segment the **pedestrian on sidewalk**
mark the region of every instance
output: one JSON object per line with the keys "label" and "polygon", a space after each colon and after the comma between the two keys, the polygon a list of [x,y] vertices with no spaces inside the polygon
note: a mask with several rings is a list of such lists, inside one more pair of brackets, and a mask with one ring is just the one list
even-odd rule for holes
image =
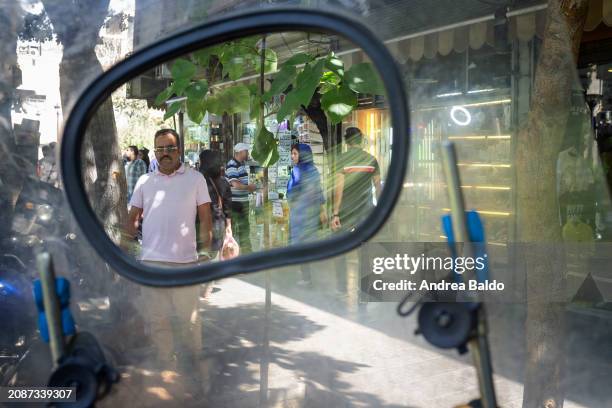
{"label": "pedestrian on sidewalk", "polygon": [[225,172],[225,176],[231,187],[232,197],[232,213],[231,217],[233,234],[237,237],[241,255],[252,252],[250,237],[249,208],[249,194],[254,192],[257,187],[253,184],[249,184],[249,178],[246,166],[246,162],[249,156],[248,145],[244,143],[237,143],[234,148],[234,157],[228,161]]}
{"label": "pedestrian on sidewalk", "polygon": [[[297,244],[317,240],[319,235],[319,229],[327,223],[327,214],[325,206],[325,198],[321,186],[321,177],[314,164],[312,151],[309,145],[302,143],[294,144],[291,150],[291,157],[293,166],[287,188],[287,196],[289,207],[290,244]],[[302,264],[302,280],[297,283],[301,285],[311,284],[311,276],[309,264]]]}
{"label": "pedestrian on sidewalk", "polygon": [[232,236],[232,195],[231,188],[228,182],[221,174],[221,170],[223,165],[220,151],[204,150],[199,154],[199,170],[204,176],[208,187],[208,191],[211,199],[212,229],[212,241],[209,254],[211,259],[216,258],[226,238]]}
{"label": "pedestrian on sidewalk", "polygon": [[[374,201],[373,186],[375,191],[376,198],[380,196],[381,188],[381,182],[379,165],[376,158],[362,149],[363,135],[360,129],[356,127],[350,127],[345,130],[344,139],[347,146],[347,151],[339,155],[336,161],[335,172],[335,185],[333,211],[331,222],[332,230],[338,232],[349,232],[354,230],[357,225],[368,217],[374,209]],[[346,292],[347,279],[346,260],[345,256],[338,256],[336,261],[337,291],[341,293]]]}

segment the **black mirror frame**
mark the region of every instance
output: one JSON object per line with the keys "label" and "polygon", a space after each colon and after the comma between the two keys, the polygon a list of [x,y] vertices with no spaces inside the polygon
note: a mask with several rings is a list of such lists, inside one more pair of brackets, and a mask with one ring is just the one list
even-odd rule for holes
{"label": "black mirror frame", "polygon": [[[61,170],[67,199],[76,220],[88,240],[102,258],[124,277],[145,285],[164,287],[190,285],[280,266],[318,260],[342,254],[362,244],[377,232],[389,216],[402,189],[409,153],[409,111],[402,76],[392,56],[382,42],[360,22],[342,13],[297,7],[283,7],[257,10],[223,17],[164,39],[135,53],[110,69],[90,84],[77,101],[65,125],[61,147]],[[126,254],[109,239],[90,205],[83,185],[80,159],[85,130],[96,109],[112,92],[129,79],[161,63],[204,47],[246,36],[283,31],[313,30],[330,32],[347,38],[366,53],[378,70],[386,88],[393,129],[393,146],[388,176],[376,208],[353,232],[330,237],[322,241],[268,250],[239,257],[229,261],[204,263],[172,269],[153,267],[139,262]]]}

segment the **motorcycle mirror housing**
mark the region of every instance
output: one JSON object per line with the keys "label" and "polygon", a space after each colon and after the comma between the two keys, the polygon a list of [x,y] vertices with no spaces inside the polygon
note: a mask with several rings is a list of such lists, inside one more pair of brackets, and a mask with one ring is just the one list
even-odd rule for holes
{"label": "motorcycle mirror housing", "polygon": [[[389,216],[402,189],[407,163],[409,144],[409,112],[407,98],[401,73],[387,48],[367,26],[349,16],[333,11],[284,7],[259,10],[226,16],[161,40],[136,52],[101,75],[90,84],[74,105],[65,125],[61,147],[61,170],[67,199],[76,220],[85,236],[101,257],[120,274],[139,283],[154,286],[178,286],[196,284],[263,269],[318,260],[342,254],[364,243],[379,230]],[[83,182],[84,176],[81,158],[88,125],[97,110],[112,93],[131,79],[167,62],[206,47],[251,36],[297,31],[330,33],[345,39],[365,53],[377,71],[385,91],[385,99],[391,120],[391,155],[382,191],[373,210],[350,232],[329,235],[326,239],[256,252],[225,261],[186,265],[175,268],[169,274],[167,268],[141,263],[118,247],[109,236],[92,206]]]}

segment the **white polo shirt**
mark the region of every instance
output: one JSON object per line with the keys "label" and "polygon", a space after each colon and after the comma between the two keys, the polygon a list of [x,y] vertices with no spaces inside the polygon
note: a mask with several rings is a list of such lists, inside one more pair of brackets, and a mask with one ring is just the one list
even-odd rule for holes
{"label": "white polo shirt", "polygon": [[179,169],[170,175],[165,175],[158,170],[140,177],[134,189],[130,205],[143,209],[142,242],[141,260],[180,263],[187,263],[197,261],[196,228],[197,206],[211,202],[205,179],[201,173],[181,165]]}

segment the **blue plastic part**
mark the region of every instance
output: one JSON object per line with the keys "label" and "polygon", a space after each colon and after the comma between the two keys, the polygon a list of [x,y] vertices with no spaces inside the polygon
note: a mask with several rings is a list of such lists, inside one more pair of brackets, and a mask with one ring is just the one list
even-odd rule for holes
{"label": "blue plastic part", "polygon": [[[72,315],[69,308],[70,304],[70,282],[66,279],[61,277],[56,279],[56,291],[60,305],[61,321],[63,334],[66,336],[76,334],[76,326]],[[33,292],[35,301],[38,311],[38,324],[40,333],[42,338],[45,342],[49,342],[49,336],[48,323],[44,311],[44,304],[42,290],[42,285],[39,279],[34,282]]]}
{"label": "blue plastic part", "polygon": [[[479,283],[488,280],[488,256],[486,250],[486,244],[484,230],[484,226],[480,217],[476,210],[466,211],[467,228],[470,241],[473,243],[475,258],[483,258],[485,267],[480,270],[476,269],[476,277]],[[456,242],[455,241],[451,215],[444,215],[442,218],[442,227],[450,247],[451,255],[454,259],[457,256],[454,245],[450,245]],[[454,278],[456,282],[463,282],[462,275],[455,273]]]}

